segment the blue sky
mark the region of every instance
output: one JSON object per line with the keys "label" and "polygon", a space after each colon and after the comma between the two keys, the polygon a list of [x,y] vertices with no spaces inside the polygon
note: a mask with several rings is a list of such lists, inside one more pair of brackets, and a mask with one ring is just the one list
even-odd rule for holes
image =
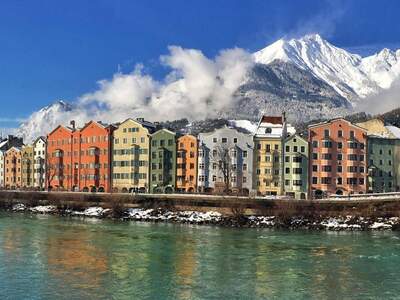
{"label": "blue sky", "polygon": [[399,21],[400,1],[392,0],[371,1],[355,0],[344,1],[304,0],[249,0],[245,1],[227,0],[177,1],[134,0],[78,0],[41,0],[37,1],[1,0],[0,5],[0,94],[2,106],[0,112],[0,127],[16,127],[19,119],[29,116],[32,112],[58,99],[73,101],[82,94],[96,89],[96,81],[111,77],[118,69],[130,73],[136,63],[143,63],[147,72],[159,78],[166,72],[158,61],[159,56],[167,53],[167,46],[172,45],[200,49],[211,58],[224,48],[240,47],[250,51],[255,51],[283,36],[299,36],[312,32],[317,32],[334,44],[357,52],[368,53],[382,47],[400,48],[400,25]]}

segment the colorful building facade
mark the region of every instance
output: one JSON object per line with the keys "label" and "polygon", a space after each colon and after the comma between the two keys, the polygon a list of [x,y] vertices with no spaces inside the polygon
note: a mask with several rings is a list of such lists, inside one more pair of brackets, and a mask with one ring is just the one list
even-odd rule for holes
{"label": "colorful building facade", "polygon": [[309,126],[308,131],[310,149],[309,160],[309,176],[310,196],[314,198],[318,198],[333,194],[343,195],[365,193],[367,192],[367,131],[363,128],[357,126],[346,120],[340,118]]}
{"label": "colorful building facade", "polygon": [[21,167],[22,179],[21,186],[27,189],[32,189],[34,186],[34,147],[31,145],[26,145],[22,147],[21,152]]}
{"label": "colorful building facade", "polygon": [[112,125],[105,125],[99,122],[89,121],[82,129],[76,129],[74,124],[70,127],[59,126],[47,136],[47,161],[46,168],[47,186],[49,189],[91,192],[100,191],[98,192],[111,191],[111,180],[112,136],[114,128]]}
{"label": "colorful building facade", "polygon": [[368,170],[369,174],[368,179],[368,192],[378,193],[393,192],[398,190],[395,161],[396,147],[396,139],[385,138],[373,136],[368,136]]}
{"label": "colorful building facade", "polygon": [[294,134],[295,130],[293,127],[286,123],[285,116],[262,116],[258,124],[254,137],[254,156],[253,181],[258,194],[261,195],[284,195],[283,158],[283,143],[288,134]]}
{"label": "colorful building facade", "polygon": [[144,121],[144,119],[128,119],[118,125],[118,126],[114,132],[113,145],[113,160],[112,164],[113,182],[113,191],[118,192],[148,192],[150,179],[149,180],[150,158],[150,137],[155,128],[154,124]]}
{"label": "colorful building facade", "polygon": [[151,135],[151,152],[150,183],[150,193],[173,193],[176,189],[176,149],[177,151],[176,142],[176,134],[173,132],[166,129],[161,129]]}
{"label": "colorful building facade", "polygon": [[198,165],[198,189],[200,192],[215,193],[229,193],[248,194],[253,189],[252,174],[254,145],[252,136],[250,134],[241,132],[233,128],[225,127],[210,132],[199,134]]}
{"label": "colorful building facade", "polygon": [[45,189],[46,183],[46,138],[44,137],[38,137],[33,144],[34,152],[34,176],[33,180],[34,184],[34,187],[41,190]]}
{"label": "colorful building facade", "polygon": [[198,146],[198,142],[196,137],[191,135],[185,135],[178,138],[177,143],[177,168],[176,185],[177,191],[182,192],[193,192],[197,191],[197,166]]}
{"label": "colorful building facade", "polygon": [[288,137],[284,140],[283,151],[284,149],[284,189],[285,195],[289,196],[296,199],[307,199],[308,191],[308,142],[299,135],[295,134]]}
{"label": "colorful building facade", "polygon": [[8,189],[14,189],[22,187],[22,167],[21,163],[22,161],[21,148],[13,146],[5,152],[4,158],[5,166],[4,176],[5,178],[5,187]]}

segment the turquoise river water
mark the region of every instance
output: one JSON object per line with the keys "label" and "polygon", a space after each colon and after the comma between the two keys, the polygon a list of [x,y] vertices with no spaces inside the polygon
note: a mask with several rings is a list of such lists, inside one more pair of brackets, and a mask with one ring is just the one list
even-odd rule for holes
{"label": "turquoise river water", "polygon": [[400,299],[400,234],[391,232],[331,232],[283,231],[260,229],[233,229],[217,227],[163,224],[70,218],[0,212],[0,299]]}

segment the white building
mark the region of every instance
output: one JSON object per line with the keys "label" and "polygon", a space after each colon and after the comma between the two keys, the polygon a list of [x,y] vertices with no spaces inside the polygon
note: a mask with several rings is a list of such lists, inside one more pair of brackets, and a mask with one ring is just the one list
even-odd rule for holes
{"label": "white building", "polygon": [[240,132],[238,130],[231,128],[225,126],[212,132],[199,134],[198,165],[198,187],[200,191],[211,192],[222,189],[228,189],[228,192],[236,193],[235,192],[246,194],[253,190],[252,183],[252,178],[253,156],[254,145],[252,135]]}
{"label": "white building", "polygon": [[33,181],[34,183],[34,187],[42,189],[44,189],[46,185],[45,179],[46,181],[46,138],[44,137],[40,137],[35,140],[35,141],[33,145],[34,149],[34,177]]}

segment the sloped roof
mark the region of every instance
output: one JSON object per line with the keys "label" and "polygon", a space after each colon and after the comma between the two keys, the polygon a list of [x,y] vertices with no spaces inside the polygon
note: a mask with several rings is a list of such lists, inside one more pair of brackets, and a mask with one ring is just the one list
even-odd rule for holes
{"label": "sloped roof", "polygon": [[283,120],[284,121],[282,116],[269,116],[263,115],[261,119],[261,123],[265,123],[278,124],[283,124]]}
{"label": "sloped roof", "polygon": [[400,139],[400,128],[396,127],[397,126],[387,125],[389,126],[385,126],[395,138]]}

